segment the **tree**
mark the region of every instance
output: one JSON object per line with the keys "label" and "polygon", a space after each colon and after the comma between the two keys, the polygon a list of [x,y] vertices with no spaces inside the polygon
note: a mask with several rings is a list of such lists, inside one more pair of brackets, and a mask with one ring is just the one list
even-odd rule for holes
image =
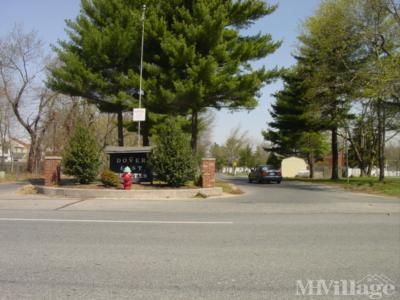
{"label": "tree", "polygon": [[88,128],[81,123],[76,126],[74,133],[69,140],[62,155],[62,159],[63,173],[76,177],[79,183],[83,184],[87,184],[93,181],[97,176],[100,164],[100,149]]}
{"label": "tree", "polygon": [[[400,26],[399,11],[400,3],[395,0],[359,0],[354,2],[351,10],[352,14],[352,23],[361,34],[362,40],[362,47],[366,49],[367,59],[358,73],[363,82],[362,89],[360,93],[362,97],[373,100],[372,102],[377,122],[377,129],[376,131],[378,139],[377,143],[379,172],[379,178],[382,182],[384,178],[385,164],[385,144],[387,140],[386,135],[387,128],[393,129],[392,119],[398,120],[400,108],[400,72],[398,67],[400,63]],[[398,128],[399,124],[394,125]]]}
{"label": "tree", "polygon": [[268,156],[266,149],[265,151],[266,146],[264,145],[257,145],[254,154],[254,166],[267,164],[266,163]]}
{"label": "tree", "polygon": [[0,96],[0,147],[2,154],[0,158],[0,168],[4,171],[5,155],[10,148],[10,128],[11,124],[10,119],[10,107],[6,101]]}
{"label": "tree", "polygon": [[36,169],[41,158],[42,152],[42,140],[53,118],[52,109],[58,94],[51,91],[43,86],[41,80],[45,74],[45,68],[48,66],[49,58],[44,56],[43,45],[34,32],[25,33],[20,27],[15,27],[13,31],[7,36],[0,40],[0,77],[1,85],[4,95],[20,125],[25,129],[30,138],[30,148],[28,158],[27,171],[32,172]]}
{"label": "tree", "polygon": [[257,103],[256,99],[263,84],[276,77],[277,70],[268,71],[264,68],[257,70],[253,70],[250,65],[251,61],[263,58],[272,53],[279,47],[280,42],[273,42],[271,36],[267,34],[263,35],[245,36],[239,29],[247,28],[259,19],[272,13],[277,8],[259,0],[245,1],[221,1],[217,0],[181,1],[160,1],[163,14],[159,16],[163,25],[162,41],[160,45],[161,55],[158,61],[154,61],[153,67],[148,69],[149,76],[155,76],[154,95],[163,101],[162,107],[170,107],[169,111],[191,115],[191,147],[196,152],[199,127],[199,113],[210,107],[218,109],[225,108],[233,109],[244,108],[250,109],[255,107]]}
{"label": "tree", "polygon": [[[250,61],[262,58],[275,51],[281,44],[273,42],[270,35],[241,36],[238,29],[248,28],[255,21],[273,12],[276,7],[268,5],[261,0],[231,1],[185,1],[181,0],[169,1],[155,1],[147,0],[146,27],[144,57],[143,88],[145,92],[143,104],[151,113],[175,115],[191,115],[192,149],[196,151],[199,128],[199,116],[207,107],[236,109],[241,107],[252,108],[257,104],[256,98],[263,84],[275,77],[277,71],[253,70],[250,65]],[[132,1],[118,0],[82,0],[82,8],[80,16],[74,21],[67,21],[70,42],[60,42],[60,47],[55,49],[62,64],[53,70],[49,84],[53,89],[72,95],[82,96],[94,102],[104,111],[117,112],[120,117],[124,109],[135,107],[138,93],[140,54],[140,35],[141,3]],[[119,135],[122,136],[122,118],[119,118]],[[145,128],[143,133],[148,133],[149,129]],[[144,122],[146,128],[150,124]]]}
{"label": "tree", "polygon": [[237,163],[238,162],[240,158],[240,154],[242,150],[248,142],[247,133],[248,132],[240,132],[240,127],[236,127],[236,128],[232,130],[230,134],[227,138],[224,145],[224,150],[225,156],[227,163],[231,165],[235,162]]}
{"label": "tree", "polygon": [[224,147],[219,145],[216,143],[215,143],[211,146],[210,151],[211,157],[215,158],[216,162],[216,169],[217,171],[221,171],[223,167],[227,165],[227,159],[226,161],[225,151]]}
{"label": "tree", "polygon": [[59,65],[51,69],[51,76],[48,80],[48,85],[54,90],[74,96],[81,96],[93,103],[102,111],[117,114],[118,120],[118,145],[123,147],[123,111],[134,107],[138,95],[140,54],[140,5],[131,1],[117,0],[81,0],[81,12],[75,21],[67,20],[68,34],[70,40],[59,42],[59,47],[53,47],[60,61]]}
{"label": "tree", "polygon": [[327,152],[326,137],[321,131],[322,126],[312,116],[314,109],[314,103],[307,97],[308,85],[305,79],[309,76],[305,69],[296,67],[291,70],[287,70],[283,77],[284,83],[283,89],[275,94],[276,101],[272,106],[271,114],[273,121],[269,123],[270,130],[263,132],[264,138],[272,144],[266,149],[283,157],[295,155],[299,156],[307,160],[310,170],[310,178],[314,177],[314,166],[315,162],[322,159]]}
{"label": "tree", "polygon": [[373,168],[377,160],[378,146],[378,138],[376,116],[373,100],[367,99],[360,102],[361,108],[355,118],[349,122],[349,126],[346,130],[346,137],[350,143],[349,154],[349,161],[350,165],[357,166],[361,171],[360,175],[362,176],[366,175],[370,176]]}
{"label": "tree", "polygon": [[175,187],[183,185],[188,181],[194,179],[196,171],[195,159],[189,145],[189,140],[188,138],[177,125],[173,118],[168,118],[160,129],[156,139],[156,147],[152,152],[150,156],[149,163],[152,170],[155,174],[157,179],[165,182],[169,185]]}
{"label": "tree", "polygon": [[315,105],[314,116],[319,119],[322,127],[331,131],[332,174],[331,179],[337,179],[339,175],[338,162],[338,128],[344,127],[349,117],[349,111],[353,97],[353,93],[358,77],[357,70],[362,65],[365,55],[361,42],[360,32],[353,25],[349,11],[349,4],[351,0],[327,0],[322,3],[315,15],[307,19],[304,25],[303,32],[298,38],[299,42],[298,52],[296,56],[298,61],[310,74],[307,93]]}
{"label": "tree", "polygon": [[238,165],[241,166],[250,168],[255,166],[256,165],[255,158],[252,147],[249,144],[247,145],[239,151],[239,161]]}
{"label": "tree", "polygon": [[278,157],[273,151],[269,156],[266,163],[276,169],[280,169],[281,167],[282,158]]}

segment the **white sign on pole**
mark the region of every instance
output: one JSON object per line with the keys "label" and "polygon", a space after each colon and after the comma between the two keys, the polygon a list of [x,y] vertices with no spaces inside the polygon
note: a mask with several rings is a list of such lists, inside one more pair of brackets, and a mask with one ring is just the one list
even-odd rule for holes
{"label": "white sign on pole", "polygon": [[133,110],[133,121],[145,121],[146,117],[146,109],[144,108],[136,108],[134,109]]}

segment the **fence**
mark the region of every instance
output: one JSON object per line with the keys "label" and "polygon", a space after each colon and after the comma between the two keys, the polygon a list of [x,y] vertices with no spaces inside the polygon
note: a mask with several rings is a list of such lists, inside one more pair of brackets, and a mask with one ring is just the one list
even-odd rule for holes
{"label": "fence", "polygon": [[[26,173],[27,163],[28,162],[19,161],[15,162],[8,162],[0,163],[0,171],[4,171],[7,174],[13,174],[17,175],[19,174]],[[43,170],[43,162],[41,162],[36,166],[34,174],[41,174]]]}

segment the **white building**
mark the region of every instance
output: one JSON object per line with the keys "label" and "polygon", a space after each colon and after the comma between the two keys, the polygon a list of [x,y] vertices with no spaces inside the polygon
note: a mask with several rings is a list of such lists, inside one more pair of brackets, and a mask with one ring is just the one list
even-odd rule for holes
{"label": "white building", "polygon": [[26,161],[28,156],[30,145],[29,143],[20,139],[15,138],[11,138],[9,144],[8,142],[9,145],[4,153],[2,151],[2,145],[0,145],[0,161],[4,156],[4,161],[6,162],[17,161],[22,162]]}

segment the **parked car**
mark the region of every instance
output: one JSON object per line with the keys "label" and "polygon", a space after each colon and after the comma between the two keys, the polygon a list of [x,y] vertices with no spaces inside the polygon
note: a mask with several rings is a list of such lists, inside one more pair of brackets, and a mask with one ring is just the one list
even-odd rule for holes
{"label": "parked car", "polygon": [[282,180],[282,174],[280,169],[273,168],[271,165],[261,165],[254,168],[253,167],[248,175],[248,179],[250,183],[255,182],[259,183],[266,182],[268,183],[273,182],[280,184]]}

